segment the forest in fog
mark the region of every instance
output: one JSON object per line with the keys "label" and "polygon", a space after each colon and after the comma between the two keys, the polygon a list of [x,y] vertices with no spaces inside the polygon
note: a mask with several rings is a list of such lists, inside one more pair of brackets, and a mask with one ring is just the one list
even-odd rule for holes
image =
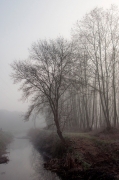
{"label": "forest in fog", "polygon": [[23,100],[30,98],[30,105],[25,117],[26,121],[34,111],[37,115],[41,111],[45,112],[47,126],[51,128],[55,125],[58,131],[57,131],[60,137],[60,131],[67,130],[73,130],[77,131],[82,130],[90,130],[104,127],[109,129],[112,127],[117,127],[119,123],[119,50],[119,17],[118,8],[112,5],[111,8],[106,10],[102,8],[96,8],[86,15],[73,26],[71,34],[71,40],[69,41],[62,37],[52,40],[42,40],[38,41],[32,45],[29,59],[24,61],[16,61],[11,65],[13,70],[12,79],[13,77],[15,83],[21,83],[21,89],[23,93]]}

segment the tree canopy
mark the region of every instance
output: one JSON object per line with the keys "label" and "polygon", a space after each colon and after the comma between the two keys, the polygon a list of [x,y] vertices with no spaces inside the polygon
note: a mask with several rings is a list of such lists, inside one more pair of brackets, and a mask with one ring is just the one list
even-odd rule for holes
{"label": "tree canopy", "polygon": [[21,85],[21,89],[23,93],[23,99],[27,99],[27,98],[31,97],[31,103],[27,113],[26,114],[25,119],[28,120],[32,112],[39,113],[39,111],[43,108],[50,107],[50,111],[51,110],[54,117],[54,121],[57,129],[58,134],[63,141],[63,139],[62,134],[60,129],[59,120],[60,122],[59,106],[59,102],[62,96],[68,88],[69,88],[70,84],[67,77],[71,74],[72,52],[72,43],[69,42],[62,38],[59,38],[55,40],[45,41],[39,41],[36,43],[34,43],[31,49],[30,53],[30,57],[28,60],[24,61],[15,61],[12,65],[13,70],[14,72],[12,75],[13,78],[15,83],[22,83]]}
{"label": "tree canopy", "polygon": [[21,89],[23,93],[23,99],[31,98],[30,105],[25,117],[27,121],[32,113],[33,112],[38,113],[44,108],[46,112],[48,125],[54,124],[60,138],[64,143],[64,139],[62,135],[62,129],[69,131],[73,129],[74,131],[85,130],[90,130],[96,128],[105,127],[109,129],[112,127],[117,127],[119,123],[119,118],[118,120],[119,112],[119,64],[119,15],[117,7],[111,5],[111,8],[106,10],[102,8],[95,8],[90,13],[86,14],[82,20],[78,21],[73,28],[71,42],[61,37],[54,40],[49,40],[39,41],[33,44],[30,51],[30,56],[28,60],[22,61],[16,61],[12,64],[13,72],[12,77],[15,83],[21,83]]}

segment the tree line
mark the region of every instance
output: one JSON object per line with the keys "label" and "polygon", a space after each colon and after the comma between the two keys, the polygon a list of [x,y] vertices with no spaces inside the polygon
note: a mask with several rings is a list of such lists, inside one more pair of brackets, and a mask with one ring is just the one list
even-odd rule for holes
{"label": "tree line", "polygon": [[110,9],[105,10],[102,8],[96,8],[84,16],[84,18],[76,23],[72,30],[71,36],[71,40],[67,40],[62,37],[52,40],[41,40],[33,44],[30,51],[29,59],[22,61],[14,61],[11,66],[13,70],[12,77],[15,83],[21,83],[21,89],[23,93],[23,100],[30,99],[30,105],[25,117],[27,121],[33,112],[34,113],[38,114],[42,109],[45,113],[47,126],[50,127],[55,126],[58,134],[61,140],[64,141],[62,134],[63,129],[69,131],[90,130],[102,127],[109,129],[113,127],[117,127],[119,122],[119,57],[118,59],[119,51],[119,17],[118,8],[113,5]]}

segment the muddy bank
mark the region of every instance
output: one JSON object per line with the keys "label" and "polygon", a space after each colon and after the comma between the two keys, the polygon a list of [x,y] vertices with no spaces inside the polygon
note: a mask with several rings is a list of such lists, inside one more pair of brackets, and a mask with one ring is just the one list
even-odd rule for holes
{"label": "muddy bank", "polygon": [[0,164],[7,163],[8,163],[9,160],[7,156],[3,156],[1,157],[0,158]]}
{"label": "muddy bank", "polygon": [[118,170],[119,168],[119,143],[114,144],[116,143],[115,142],[109,141],[106,139],[105,140],[98,137],[87,135],[89,134],[83,134],[83,133],[77,136],[73,135],[69,136],[68,134],[66,137],[67,147],[66,149],[56,135],[50,134],[49,132],[45,132],[36,130],[33,132],[31,132],[30,137],[32,142],[37,149],[41,152],[44,157],[46,156],[47,157],[44,166],[46,169],[56,173],[64,180],[67,179],[72,180],[76,180],[80,179],[83,180],[87,179],[94,180],[92,179],[103,180],[115,180],[118,178],[119,174]]}
{"label": "muddy bank", "polygon": [[13,141],[13,136],[11,134],[4,132],[1,130],[0,131],[0,164],[7,163],[9,160],[6,154],[7,147],[10,142],[11,144],[12,139]]}
{"label": "muddy bank", "polygon": [[67,163],[67,159],[51,159],[51,160],[45,163],[44,166],[46,169],[56,173],[63,179],[61,180],[68,180],[66,179],[73,180],[89,180],[87,179],[94,180],[115,180],[117,179],[114,173],[106,172],[102,170],[102,171],[98,169],[94,168],[89,168],[86,170],[85,170],[82,168],[80,163],[76,163],[72,165],[72,160],[68,160],[68,165]]}

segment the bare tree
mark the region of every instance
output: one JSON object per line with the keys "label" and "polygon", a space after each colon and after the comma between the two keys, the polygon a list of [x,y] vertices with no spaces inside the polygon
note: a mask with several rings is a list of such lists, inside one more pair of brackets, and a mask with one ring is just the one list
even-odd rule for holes
{"label": "bare tree", "polygon": [[58,134],[63,143],[65,143],[61,130],[60,123],[61,118],[60,117],[60,109],[59,102],[60,102],[63,95],[67,90],[69,88],[70,84],[66,77],[71,73],[72,45],[71,43],[67,41],[62,38],[59,38],[55,40],[45,41],[40,41],[34,44],[33,45],[30,52],[30,59],[25,61],[16,61],[11,65],[13,70],[12,78],[13,78],[15,83],[21,83],[21,89],[23,93],[23,99],[26,100],[27,98],[31,98],[31,103],[27,113],[26,114],[25,118],[27,121],[32,113],[32,112],[39,113],[39,111],[43,108],[48,107],[52,113],[53,114],[54,122],[55,125],[57,130],[57,134]]}
{"label": "bare tree", "polygon": [[[83,20],[77,22],[77,23],[73,32],[73,39],[76,45],[77,52],[81,54],[83,52],[87,55],[88,59],[87,66],[85,72],[86,76],[90,77],[90,80],[87,81],[87,85],[91,87],[93,87],[89,89],[95,93],[96,91],[96,96],[94,93],[93,100],[93,112],[92,119],[94,119],[94,105],[97,100],[97,107],[95,107],[97,112],[96,114],[100,112],[104,114],[102,116],[98,115],[98,117],[104,117],[104,122],[109,129],[113,124],[115,127],[118,121],[117,104],[117,103],[118,79],[118,66],[119,44],[119,18],[118,9],[114,6],[111,7],[111,8],[107,10],[103,10],[102,8],[96,8],[93,10],[83,18]],[[84,75],[83,80],[87,79]],[[98,123],[97,121],[96,126],[98,126],[99,122]],[[86,103],[88,103],[87,100],[86,98]],[[80,77],[79,75],[79,79],[80,81]],[[90,92],[86,92],[86,94],[88,93]],[[80,57],[79,60],[80,62]],[[101,102],[101,107],[100,105]]]}

